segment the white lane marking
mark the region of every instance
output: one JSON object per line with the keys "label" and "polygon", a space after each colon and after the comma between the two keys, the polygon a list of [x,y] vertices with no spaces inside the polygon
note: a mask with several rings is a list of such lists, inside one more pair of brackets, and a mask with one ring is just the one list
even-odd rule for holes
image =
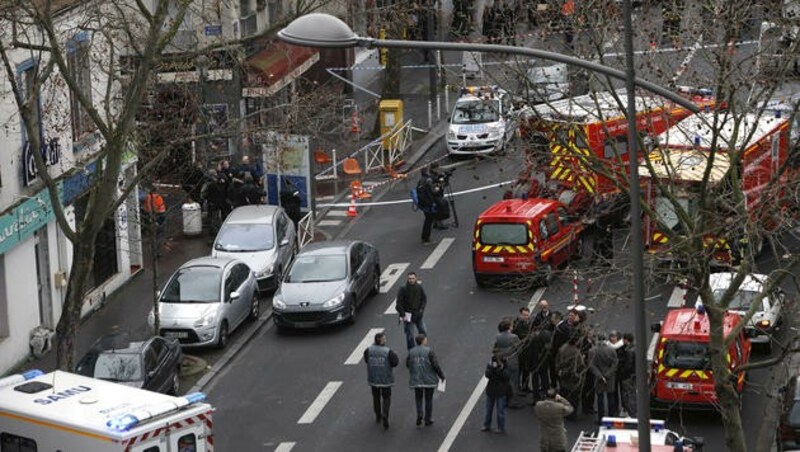
{"label": "white lane marking", "polygon": [[339,217],[344,217],[347,215],[347,211],[341,210],[331,210],[327,212],[326,216]]}
{"label": "white lane marking", "polygon": [[396,314],[397,314],[396,305],[396,297],[388,307],[384,313],[385,315]]}
{"label": "white lane marking", "polygon": [[343,222],[340,220],[322,220],[317,223],[317,226],[337,226],[341,224]]}
{"label": "white lane marking", "polygon": [[438,450],[438,452],[448,452],[469,416],[474,407],[482,395],[487,385],[488,381],[486,377],[481,377],[481,379],[473,391],[465,406],[464,406],[448,432],[448,433]]}
{"label": "white lane marking", "polygon": [[308,424],[313,423],[316,418],[335,394],[344,382],[338,381],[332,381],[327,384],[298,421],[298,424]]}
{"label": "white lane marking", "polygon": [[292,450],[296,443],[294,442],[281,442],[275,450],[275,452],[289,452]]}
{"label": "white lane marking", "polygon": [[374,341],[374,335],[385,330],[382,328],[372,328],[367,332],[365,336],[361,341],[356,347],[351,354],[344,363],[346,365],[355,365],[359,364],[363,356],[364,350],[371,345]]}
{"label": "white lane marking", "polygon": [[528,309],[532,312],[538,304],[542,298],[546,290],[546,287],[538,287],[530,299],[528,306]]}
{"label": "white lane marking", "polygon": [[392,287],[403,274],[410,263],[394,263],[387,266],[382,273],[380,280],[380,293],[388,293]]}
{"label": "white lane marking", "polygon": [[684,298],[686,289],[682,288],[679,286],[675,286],[669,299],[667,305],[668,308],[678,308],[683,307],[685,302]]}
{"label": "white lane marking", "polygon": [[443,238],[437,246],[431,253],[424,263],[421,265],[420,269],[429,269],[433,268],[438,261],[447,250],[452,243],[454,242],[454,238],[449,237],[447,238]]}

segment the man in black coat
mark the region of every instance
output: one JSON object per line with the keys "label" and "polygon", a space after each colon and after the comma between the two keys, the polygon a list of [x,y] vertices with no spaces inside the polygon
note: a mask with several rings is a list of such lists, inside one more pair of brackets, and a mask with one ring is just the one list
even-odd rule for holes
{"label": "man in black coat", "polygon": [[396,301],[396,309],[404,326],[407,342],[407,348],[410,350],[416,346],[414,328],[415,326],[418,334],[428,334],[423,319],[424,310],[427,303],[427,298],[424,290],[418,281],[416,273],[410,271],[407,276],[407,283],[399,289]]}
{"label": "man in black coat", "polygon": [[209,180],[206,184],[204,191],[208,212],[210,231],[210,236],[215,236],[220,226],[230,212],[231,208],[227,195],[226,179],[220,175],[213,169],[209,171]]}

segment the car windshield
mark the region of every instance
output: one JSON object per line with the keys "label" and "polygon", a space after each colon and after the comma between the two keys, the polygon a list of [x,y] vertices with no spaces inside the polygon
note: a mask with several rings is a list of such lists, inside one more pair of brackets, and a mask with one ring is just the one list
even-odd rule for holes
{"label": "car windshield", "polygon": [[307,256],[298,256],[292,265],[290,270],[287,275],[285,282],[298,283],[335,281],[344,279],[347,274],[347,264],[346,255]]}
{"label": "car windshield", "polygon": [[476,99],[474,100],[458,101],[455,106],[451,122],[453,124],[475,124],[495,122],[499,121],[500,104],[498,99],[484,100]]}
{"label": "car windshield", "polygon": [[203,303],[218,302],[220,298],[220,275],[221,269],[215,267],[205,266],[197,266],[180,269],[170,281],[168,285],[164,290],[161,297],[161,302],[172,303]]}
{"label": "car windshield", "polygon": [[274,248],[274,237],[271,225],[263,224],[226,224],[220,229],[214,246],[216,250],[230,252],[252,252],[268,250]]}
{"label": "car windshield", "polygon": [[710,368],[710,360],[707,343],[689,342],[669,341],[665,343],[664,363],[664,367],[691,370],[704,370]]}
{"label": "car windshield", "polygon": [[127,353],[104,352],[99,354],[95,362],[92,374],[94,378],[121,382],[140,381],[143,379],[140,354]]}
{"label": "car windshield", "polygon": [[525,224],[517,223],[488,223],[482,225],[480,229],[480,243],[486,245],[528,245],[528,231]]}
{"label": "car windshield", "polygon": [[[754,299],[761,293],[754,291],[739,290],[735,293],[728,304],[728,309],[737,310],[747,310],[752,306]],[[725,293],[726,289],[717,289],[712,292],[716,301],[720,301]],[[763,306],[763,299],[762,304]]]}

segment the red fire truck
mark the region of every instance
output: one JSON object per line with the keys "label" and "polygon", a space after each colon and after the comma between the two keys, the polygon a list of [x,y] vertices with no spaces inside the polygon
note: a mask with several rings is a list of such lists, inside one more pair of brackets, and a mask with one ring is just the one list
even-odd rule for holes
{"label": "red fire truck", "polygon": [[[787,164],[788,152],[789,121],[779,114],[768,113],[743,115],[739,117],[719,115],[716,133],[713,129],[714,114],[702,113],[689,118],[657,137],[657,147],[649,156],[652,169],[643,164],[640,168],[640,175],[645,186],[643,192],[652,215],[645,218],[643,235],[648,252],[663,261],[672,261],[668,244],[686,236],[671,198],[676,199],[686,213],[695,219],[698,212],[703,181],[706,177],[705,189],[710,190],[723,184],[738,183],[745,197],[744,203],[749,216],[769,231],[778,228],[791,205],[789,193],[791,182],[797,180],[798,171]],[[741,219],[737,220],[733,209],[727,216],[724,211],[718,213],[720,221],[714,224],[715,231],[704,234],[704,243],[713,248],[713,263],[724,264],[736,263],[747,249],[756,255],[761,251],[761,242],[748,247]],[[727,203],[720,201],[715,204],[722,209]],[[733,156],[741,156],[734,160],[734,169],[731,160]],[[712,140],[717,151],[712,154]],[[658,188],[659,184],[670,192]]]}
{"label": "red fire truck", "polygon": [[[627,175],[627,119],[625,115],[626,91],[621,89],[613,92],[594,93],[533,106],[522,114],[520,130],[522,137],[533,144],[528,147],[530,155],[545,148],[550,151],[537,161],[536,155],[529,159],[531,166],[543,165],[542,159],[549,162],[545,178],[551,195],[566,189],[584,192],[591,196],[597,193],[618,193],[617,182],[626,185],[624,180],[614,181]],[[648,135],[660,134],[676,123],[691,115],[691,111],[657,96],[636,94],[637,130]],[[701,108],[710,109],[715,107],[715,99],[709,90],[682,87],[680,91]],[[522,173],[521,178],[529,178],[532,171],[531,167]]]}

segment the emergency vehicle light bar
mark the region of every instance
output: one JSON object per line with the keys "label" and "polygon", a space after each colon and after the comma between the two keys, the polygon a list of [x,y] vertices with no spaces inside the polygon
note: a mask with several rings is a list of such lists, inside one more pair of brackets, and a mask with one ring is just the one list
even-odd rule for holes
{"label": "emergency vehicle light bar", "polygon": [[0,388],[17,384],[44,375],[42,371],[37,369],[33,369],[25,372],[21,374],[13,375],[7,377],[0,380]]}
{"label": "emergency vehicle light bar", "polygon": [[[603,417],[601,424],[601,426],[607,429],[628,430],[636,430],[638,426],[638,420],[634,418]],[[659,432],[665,429],[665,420],[656,420],[650,419],[650,428],[655,432]]]}
{"label": "emergency vehicle light bar", "polygon": [[204,393],[196,392],[184,396],[175,398],[176,400],[162,403],[151,406],[145,406],[134,412],[121,415],[109,420],[106,424],[109,429],[120,432],[127,431],[139,424],[141,422],[178,409],[197,403],[205,401],[207,397]]}

